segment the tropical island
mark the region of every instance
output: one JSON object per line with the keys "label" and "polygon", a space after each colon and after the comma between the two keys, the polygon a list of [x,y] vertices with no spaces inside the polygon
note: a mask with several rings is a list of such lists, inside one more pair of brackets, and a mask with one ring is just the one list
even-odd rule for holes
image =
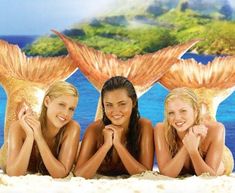
{"label": "tropical island", "polygon": [[[112,11],[110,13],[78,23],[72,25],[71,29],[67,29],[61,32],[73,39],[106,53],[112,53],[123,59],[130,58],[137,54],[141,54],[150,53],[171,45],[173,45],[193,39],[200,39],[201,42],[194,46],[192,51],[200,54],[221,55],[235,55],[235,30],[234,11],[226,0],[211,4],[203,0],[195,2],[186,0],[172,1],[149,0],[145,5],[132,6],[131,9],[123,9]],[[40,37],[30,45],[27,45],[24,49],[27,55],[34,56],[38,55],[45,56],[58,56],[67,54],[67,51],[62,42],[55,34],[51,33],[50,35]]]}

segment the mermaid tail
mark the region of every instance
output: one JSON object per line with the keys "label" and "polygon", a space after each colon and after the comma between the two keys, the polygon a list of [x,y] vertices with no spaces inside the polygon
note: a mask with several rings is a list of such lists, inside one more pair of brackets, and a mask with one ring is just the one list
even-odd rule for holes
{"label": "mermaid tail", "polygon": [[32,107],[36,112],[39,112],[43,97],[45,91],[49,85],[56,81],[68,78],[76,69],[76,67],[72,61],[69,56],[63,57],[50,57],[46,58],[40,57],[26,57],[24,53],[22,53],[18,46],[11,45],[4,41],[0,41],[0,83],[3,87],[7,94],[7,106],[5,124],[4,139],[6,139],[8,129],[11,122],[16,119],[15,111],[17,106],[22,100],[26,100]]}
{"label": "mermaid tail", "polygon": [[[139,97],[152,87],[167,71],[173,64],[177,62],[180,57],[191,47],[199,41],[195,40],[183,44],[165,48],[156,52],[142,55],[137,55],[133,58],[125,61],[117,58],[117,56],[112,54],[106,54],[102,52],[89,47],[78,42],[72,40],[58,32],[54,31],[64,42],[71,57],[80,70],[98,91],[100,91],[105,81],[111,77],[119,75],[126,77],[132,82],[136,90],[138,97]],[[101,108],[97,107],[99,113]],[[100,116],[96,116],[97,119]]]}
{"label": "mermaid tail", "polygon": [[19,47],[14,45],[8,44],[7,42],[0,40],[0,83],[3,87],[7,95],[7,100],[5,121],[4,132],[4,143],[7,143],[8,129],[13,120],[16,120],[16,116],[17,108],[22,101],[27,101],[31,106],[35,112],[39,113],[45,90],[47,89],[49,85],[56,81],[68,78],[77,68],[72,61],[69,56],[61,57],[49,57],[45,58],[41,57],[26,57],[24,53],[22,53]]}
{"label": "mermaid tail", "polygon": [[235,81],[235,57],[234,56],[226,57],[218,57],[213,60],[206,65],[199,64],[194,59],[182,60],[178,63],[172,66],[170,69],[159,81],[162,85],[171,90],[171,89],[179,87],[188,87],[192,89],[197,95],[200,102],[201,110],[203,115],[207,115],[209,118],[216,119],[216,112],[219,104],[229,96],[234,91]]}
{"label": "mermaid tail", "polygon": [[233,172],[234,166],[234,161],[232,153],[228,147],[226,146],[224,146],[222,161],[224,165],[224,170],[225,168],[224,174],[229,175]]}

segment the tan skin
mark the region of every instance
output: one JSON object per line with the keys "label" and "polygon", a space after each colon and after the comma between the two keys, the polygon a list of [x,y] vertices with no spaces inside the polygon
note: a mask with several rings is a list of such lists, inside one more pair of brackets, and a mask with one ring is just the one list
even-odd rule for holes
{"label": "tan skin", "polygon": [[[138,159],[135,159],[126,148],[126,134],[128,130],[128,127],[133,106],[134,105],[131,99],[128,95],[126,89],[119,89],[107,92],[106,92],[103,100],[106,114],[112,124],[105,126],[103,125],[101,119],[93,123],[87,128],[83,139],[79,156],[74,173],[76,176],[80,176],[86,178],[92,178],[97,172],[102,174],[111,175],[117,175],[112,171],[119,168],[119,174],[129,174],[131,175],[140,173],[152,169],[154,152],[153,145],[153,128],[150,121],[141,118],[138,123],[140,127],[139,154]],[[104,160],[106,155],[111,148],[113,148],[111,159],[111,163],[108,163]],[[99,145],[100,136],[101,136],[103,143]]]}
{"label": "tan skin", "polygon": [[[45,103],[47,110],[47,128],[41,128],[41,125],[38,119],[31,110],[24,107],[21,109],[18,116],[19,120],[15,121],[9,128],[8,155],[6,172],[9,176],[17,176],[24,175],[28,172],[30,157],[36,155],[31,155],[33,147],[33,143],[36,143],[43,162],[50,175],[56,178],[66,177],[70,171],[75,158],[79,140],[80,132],[80,127],[78,123],[72,119],[73,114],[78,101],[77,97],[66,95],[62,95],[57,98],[51,99],[47,96]],[[55,142],[55,137],[63,126],[65,127],[61,142],[61,146],[58,158],[55,157],[52,152]]]}
{"label": "tan skin", "polygon": [[[178,137],[179,137],[178,143],[180,147],[178,151],[173,158],[170,152],[168,145],[165,138],[165,129],[163,123],[158,123],[155,128],[154,131],[155,149],[157,157],[158,166],[161,174],[172,177],[176,177],[180,175],[186,174],[193,174],[200,175],[205,172],[211,175],[222,175],[224,172],[224,166],[222,162],[222,157],[225,140],[225,129],[223,125],[215,121],[208,120],[204,120],[202,124],[196,126],[194,123],[195,118],[197,114],[192,107],[187,103],[178,98],[170,101],[166,110],[168,114],[168,120],[173,127],[176,128]],[[199,152],[199,146],[203,153],[204,157],[201,156]]]}

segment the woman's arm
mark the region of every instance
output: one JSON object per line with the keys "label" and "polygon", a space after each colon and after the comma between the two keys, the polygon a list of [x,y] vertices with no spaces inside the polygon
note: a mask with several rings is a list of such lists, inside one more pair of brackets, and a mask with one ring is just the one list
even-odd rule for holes
{"label": "woman's arm", "polygon": [[34,131],[35,140],[39,149],[43,162],[49,173],[52,177],[57,178],[61,178],[67,176],[71,169],[76,153],[78,145],[80,133],[80,128],[79,124],[74,121],[71,121],[66,127],[63,137],[61,148],[59,154],[58,159],[54,156],[50,149],[41,132],[41,128],[40,123],[38,120],[31,116],[31,117],[27,119],[28,122],[33,129]]}
{"label": "woman's arm", "polygon": [[167,143],[165,137],[164,125],[162,123],[158,123],[155,128],[154,130],[154,134],[155,148],[158,165],[159,169],[161,174],[172,177],[177,177],[180,173],[184,166],[186,160],[189,156],[187,151],[185,147],[183,145],[174,157],[172,157]]}
{"label": "woman's arm", "polygon": [[16,176],[25,175],[27,171],[31,154],[34,140],[33,132],[29,126],[26,123],[24,119],[25,115],[20,118],[20,120],[13,123],[12,124],[9,129],[8,142],[8,151],[6,169],[6,173],[10,176]]}
{"label": "woman's arm", "polygon": [[206,155],[205,162],[203,159],[200,154],[198,150],[197,145],[195,145],[196,137],[192,134],[193,135],[188,134],[185,144],[188,151],[194,167],[195,172],[198,176],[199,175],[206,172],[211,174],[209,175],[217,175],[217,172],[220,164],[222,160],[222,157],[224,145],[224,137],[225,139],[224,130],[225,130],[223,125],[219,123],[213,123],[214,127],[211,127],[207,137],[205,140],[210,140],[211,142],[209,146],[209,148]]}
{"label": "woman's arm", "polygon": [[103,129],[104,143],[96,152],[97,146],[97,135],[99,135],[97,128],[99,125],[99,121],[97,121],[89,126],[86,130],[81,146],[81,149],[79,154],[78,161],[75,168],[74,174],[81,177],[88,178],[92,178],[96,173],[107,153],[110,149],[112,146],[112,137],[113,133],[112,131],[107,129]]}
{"label": "woman's arm", "polygon": [[122,128],[119,128],[113,127],[114,134],[113,143],[116,150],[123,164],[127,170],[130,175],[137,174],[143,172],[147,170],[152,170],[153,164],[154,149],[153,138],[153,128],[151,122],[146,119],[141,119],[139,124],[140,128],[140,146],[139,151],[140,149],[138,161],[135,159],[121,142]]}

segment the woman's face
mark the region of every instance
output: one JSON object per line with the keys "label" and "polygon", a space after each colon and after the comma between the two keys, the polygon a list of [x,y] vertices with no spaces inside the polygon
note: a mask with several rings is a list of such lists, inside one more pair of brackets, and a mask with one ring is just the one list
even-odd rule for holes
{"label": "woman's face", "polygon": [[169,124],[174,127],[177,131],[178,132],[183,132],[185,131],[192,126],[193,126],[194,122],[195,122],[196,114],[193,108],[189,103],[182,100],[178,98],[176,98],[169,101],[166,107],[166,111],[168,119]]}
{"label": "woman's face", "polygon": [[47,99],[46,97],[45,104],[47,108],[47,119],[50,125],[51,123],[55,128],[60,128],[67,124],[72,118],[74,114],[74,112],[78,102],[78,98],[73,96],[67,95],[62,95],[56,98],[52,99],[51,100],[48,96]]}
{"label": "woman's face", "polygon": [[115,89],[117,90],[109,91],[104,94],[103,101],[105,112],[106,115],[111,122],[112,124],[124,127],[124,128],[128,128],[129,123],[131,114],[132,113],[133,103],[131,98],[129,97],[127,92],[126,89]]}

